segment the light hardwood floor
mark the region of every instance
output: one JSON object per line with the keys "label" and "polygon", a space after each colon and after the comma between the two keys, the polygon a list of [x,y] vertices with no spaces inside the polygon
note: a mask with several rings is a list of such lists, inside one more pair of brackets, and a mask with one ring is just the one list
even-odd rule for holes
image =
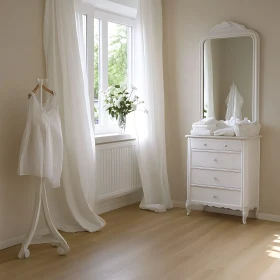
{"label": "light hardwood floor", "polygon": [[191,216],[186,216],[185,209],[174,209],[162,214],[153,213],[139,210],[137,205],[133,205],[102,215],[108,225],[99,233],[86,233],[64,234],[71,248],[70,253],[66,256],[57,256],[55,249],[48,245],[31,245],[31,255],[28,259],[18,260],[17,256],[19,245],[0,251],[0,280],[21,279],[47,279],[54,280],[58,279],[93,280],[152,280],[229,280],[234,279],[243,280],[280,280],[280,224],[252,219],[248,219],[247,224],[243,225],[240,217],[229,216],[211,213],[193,211]]}

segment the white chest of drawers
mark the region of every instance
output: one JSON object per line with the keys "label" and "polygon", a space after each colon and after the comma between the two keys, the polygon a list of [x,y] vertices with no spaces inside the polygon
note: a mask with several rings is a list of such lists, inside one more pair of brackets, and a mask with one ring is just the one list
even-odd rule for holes
{"label": "white chest of drawers", "polygon": [[242,211],[243,222],[245,225],[249,210],[256,209],[256,216],[259,209],[259,187],[260,165],[260,136],[254,137],[238,137],[186,136],[188,140],[188,165],[187,169],[188,173],[187,193],[186,209],[189,216],[193,205],[203,205]]}

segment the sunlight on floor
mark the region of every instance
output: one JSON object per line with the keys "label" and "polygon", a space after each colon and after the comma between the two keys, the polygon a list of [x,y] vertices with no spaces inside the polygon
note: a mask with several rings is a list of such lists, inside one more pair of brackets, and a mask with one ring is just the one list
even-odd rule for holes
{"label": "sunlight on floor", "polygon": [[[269,245],[270,249],[270,250],[265,251],[268,253],[268,256],[276,259],[280,259],[280,246],[276,246],[275,244],[272,245]],[[276,234],[273,236],[277,238],[273,240],[273,244],[274,243],[280,243],[280,236]]]}

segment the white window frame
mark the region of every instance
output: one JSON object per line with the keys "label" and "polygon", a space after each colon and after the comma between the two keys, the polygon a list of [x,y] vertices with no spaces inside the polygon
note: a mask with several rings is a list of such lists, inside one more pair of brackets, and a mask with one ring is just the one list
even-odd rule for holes
{"label": "white window frame", "polygon": [[[87,16],[86,38],[87,42],[86,50],[87,54],[87,65],[88,77],[94,77],[94,57],[93,52],[89,51],[94,49],[94,19],[96,18],[100,20],[100,32],[99,30],[100,48],[99,58],[100,60],[99,66],[100,68],[99,79],[100,90],[106,90],[108,87],[108,22],[111,22],[124,25],[131,27],[131,32],[128,33],[129,38],[128,51],[128,67],[127,71],[128,75],[128,84],[133,84],[134,76],[133,70],[134,60],[134,39],[135,19],[128,18],[122,15],[114,14],[96,9],[90,4],[81,3],[80,6],[80,13]],[[118,129],[117,124],[108,124],[109,114],[105,111],[102,97],[99,97],[99,114],[103,124],[95,124],[93,121],[95,134],[104,134],[117,133]],[[94,91],[94,79],[89,78],[88,81],[89,92],[91,93]],[[92,93],[90,99],[92,103],[92,108],[94,108],[94,97]]]}

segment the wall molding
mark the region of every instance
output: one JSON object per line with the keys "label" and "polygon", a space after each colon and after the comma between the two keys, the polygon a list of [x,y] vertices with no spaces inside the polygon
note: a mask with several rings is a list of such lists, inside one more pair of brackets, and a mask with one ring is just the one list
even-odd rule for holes
{"label": "wall molding", "polygon": [[[98,203],[96,209],[96,213],[99,214],[105,213],[126,206],[136,203],[140,202],[143,196],[142,188],[141,190],[124,196],[106,200],[106,201]],[[18,236],[17,236],[4,240],[0,241],[0,250],[2,250],[22,243],[26,235],[27,234],[23,234]],[[80,228],[72,227],[67,227],[60,225],[55,224],[59,230],[66,229],[68,233],[69,232],[73,232],[80,231],[82,230]],[[35,237],[41,237],[45,235],[49,234],[49,230],[46,228],[42,229],[41,229],[36,232]]]}
{"label": "wall molding", "polygon": [[280,215],[276,215],[263,213],[259,213],[258,215],[258,219],[263,220],[275,222],[280,222]]}
{"label": "wall molding", "polygon": [[[22,243],[26,235],[27,234],[23,234],[18,236],[17,236],[1,241],[0,242],[0,250],[5,249],[9,247],[11,247]],[[45,235],[49,234],[49,230],[46,228],[38,230],[35,234],[35,237],[41,237]]]}
{"label": "wall molding", "polygon": [[143,196],[143,192],[141,188],[140,190],[134,192],[120,197],[117,197],[102,201],[98,202],[95,208],[98,215],[114,210],[127,206],[132,204],[137,203],[141,201]]}

